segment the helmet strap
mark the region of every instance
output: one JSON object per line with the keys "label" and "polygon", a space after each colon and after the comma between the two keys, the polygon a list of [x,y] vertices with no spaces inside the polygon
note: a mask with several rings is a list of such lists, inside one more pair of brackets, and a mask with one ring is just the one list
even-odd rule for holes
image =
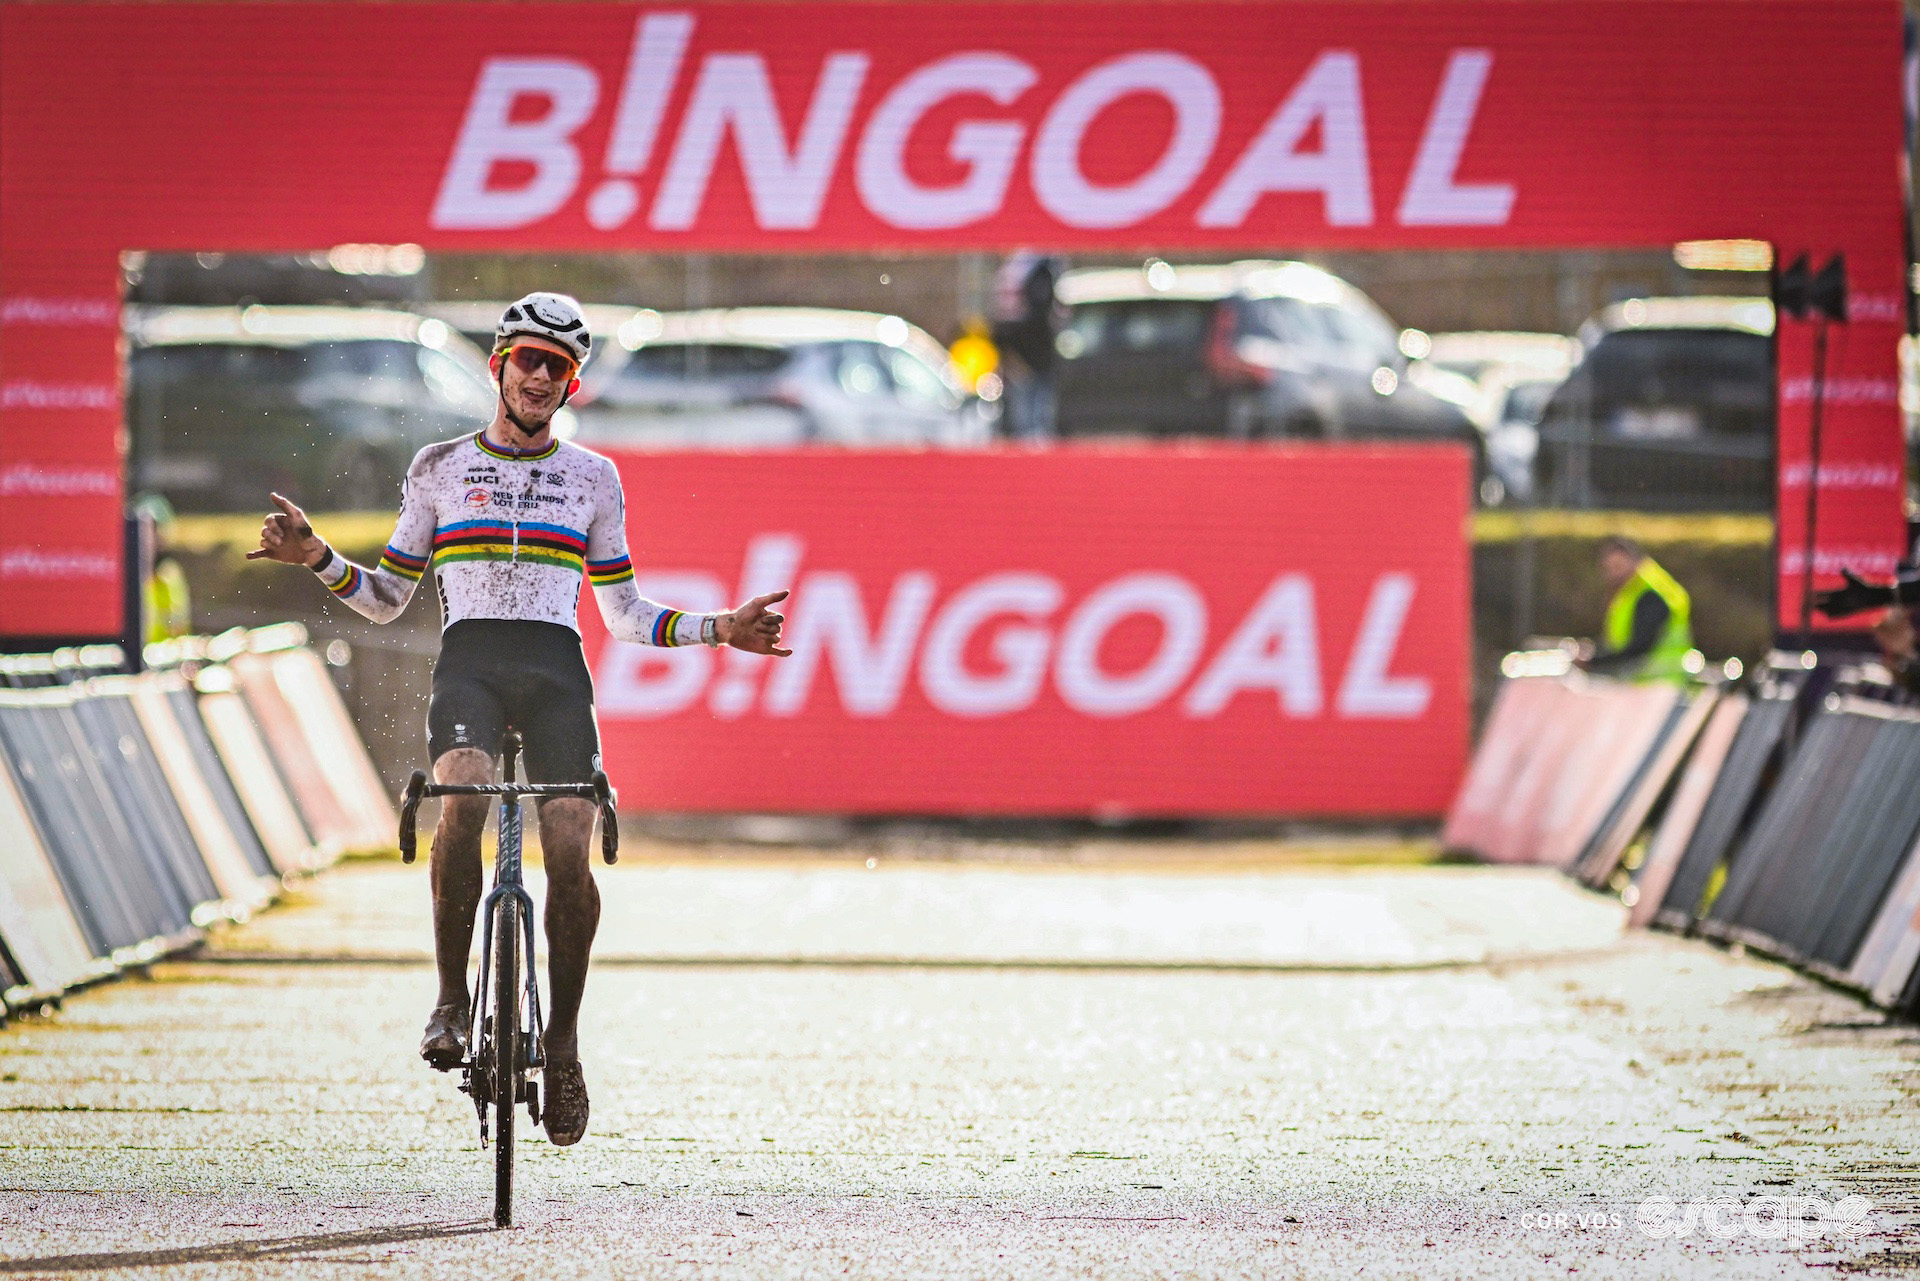
{"label": "helmet strap", "polygon": [[[500,353],[496,353],[495,373],[497,394],[501,408],[506,418],[518,429],[530,439],[541,430],[550,428],[552,415],[541,427],[531,428],[512,409],[504,396],[505,361],[497,359]],[[578,380],[573,378],[562,391],[559,402],[555,407],[555,413],[568,403]]]}
{"label": "helmet strap", "polygon": [[537,435],[539,431],[545,429],[550,426],[550,420],[537,427],[530,427],[519,415],[515,413],[505,399],[503,385],[499,389],[500,404],[505,417],[529,439]]}

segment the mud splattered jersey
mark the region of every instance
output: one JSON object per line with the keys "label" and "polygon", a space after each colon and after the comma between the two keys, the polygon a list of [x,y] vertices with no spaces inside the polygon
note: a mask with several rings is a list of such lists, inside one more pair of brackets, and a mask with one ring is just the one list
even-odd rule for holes
{"label": "mud splattered jersey", "polygon": [[519,455],[496,447],[480,433],[422,448],[408,469],[396,529],[377,566],[368,569],[336,555],[316,571],[331,592],[374,622],[389,622],[403,610],[423,573],[434,573],[442,604],[442,629],[466,618],[554,622],[576,631],[581,578],[591,581],[602,617],[615,638],[654,646],[698,643],[706,615],[688,614],[645,599],[637,593],[624,530],[624,499],[617,471],[609,458],[557,440],[542,450]]}

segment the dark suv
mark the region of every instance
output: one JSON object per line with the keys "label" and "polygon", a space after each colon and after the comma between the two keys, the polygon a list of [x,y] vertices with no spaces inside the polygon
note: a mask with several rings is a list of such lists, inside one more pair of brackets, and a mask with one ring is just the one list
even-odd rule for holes
{"label": "dark suv", "polygon": [[1772,305],[1762,298],[1636,298],[1608,307],[1581,329],[1582,358],[1542,411],[1536,485],[1541,501],[1557,505],[1665,509],[1771,510],[1774,500],[1775,382]]}
{"label": "dark suv", "polygon": [[1222,265],[1178,266],[1154,261],[1139,269],[1096,269],[1068,272],[1057,286],[1070,317],[1058,340],[1058,426],[1061,435],[1122,434],[1434,440],[1454,438],[1480,454],[1479,435],[1462,410],[1409,383],[1398,329],[1363,293],[1338,278],[1302,262],[1248,261]]}
{"label": "dark suv", "polygon": [[131,488],[161,492],[182,512],[257,509],[268,490],[279,490],[314,510],[392,508],[411,457],[422,445],[483,427],[493,415],[493,395],[483,354],[442,322],[402,312],[330,307],[255,306],[251,307],[128,307],[125,326],[129,341],[127,392]]}

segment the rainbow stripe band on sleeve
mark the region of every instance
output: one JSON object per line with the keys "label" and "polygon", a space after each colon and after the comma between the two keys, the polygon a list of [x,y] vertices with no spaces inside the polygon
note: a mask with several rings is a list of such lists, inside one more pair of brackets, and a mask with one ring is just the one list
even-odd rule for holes
{"label": "rainbow stripe band on sleeve", "polygon": [[606,561],[587,561],[587,567],[590,583],[596,587],[607,586],[630,580],[635,576],[629,556],[623,555]]}
{"label": "rainbow stripe band on sleeve", "polygon": [[338,597],[344,598],[352,595],[360,586],[362,575],[359,567],[349,562],[346,566],[346,574],[338,583],[328,584],[328,590]]}
{"label": "rainbow stripe band on sleeve", "polygon": [[390,572],[416,582],[422,576],[427,562],[425,557],[418,557],[410,555],[389,544],[384,551],[379,563],[379,569]]}
{"label": "rainbow stripe band on sleeve", "polygon": [[652,630],[652,645],[666,647],[675,645],[674,630],[679,620],[685,616],[685,612],[670,609],[662,612],[656,620]]}

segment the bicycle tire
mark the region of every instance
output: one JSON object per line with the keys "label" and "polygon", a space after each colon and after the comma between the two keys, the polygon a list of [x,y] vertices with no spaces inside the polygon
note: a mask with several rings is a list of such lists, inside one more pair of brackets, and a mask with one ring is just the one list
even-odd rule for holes
{"label": "bicycle tire", "polygon": [[512,1215],[514,1139],[517,1084],[521,1075],[518,1061],[520,998],[519,949],[522,929],[518,901],[510,894],[499,899],[494,922],[494,1029],[490,1075],[495,1135],[495,1226],[511,1227]]}

